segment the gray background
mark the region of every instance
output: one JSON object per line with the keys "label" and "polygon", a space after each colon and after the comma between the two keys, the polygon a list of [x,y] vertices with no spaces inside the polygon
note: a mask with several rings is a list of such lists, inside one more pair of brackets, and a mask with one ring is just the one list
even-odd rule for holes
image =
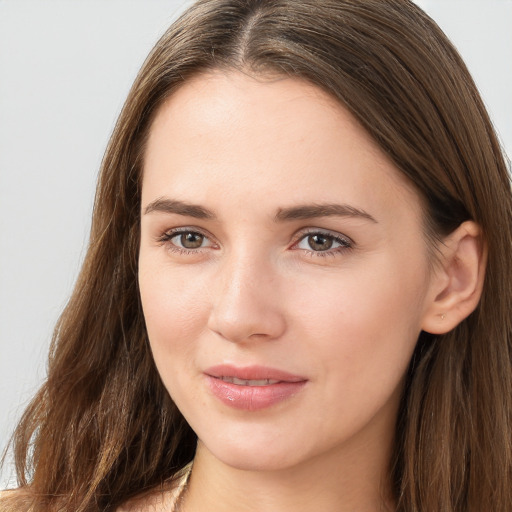
{"label": "gray background", "polygon": [[[0,451],[4,447],[18,418],[45,375],[45,360],[52,328],[70,293],[82,259],[88,234],[96,175],[105,146],[130,85],[145,56],[160,35],[186,3],[180,0],[0,0]],[[419,4],[438,22],[462,53],[480,88],[508,155],[512,155],[512,0],[417,0]],[[0,489],[13,482],[9,465],[0,476]]]}

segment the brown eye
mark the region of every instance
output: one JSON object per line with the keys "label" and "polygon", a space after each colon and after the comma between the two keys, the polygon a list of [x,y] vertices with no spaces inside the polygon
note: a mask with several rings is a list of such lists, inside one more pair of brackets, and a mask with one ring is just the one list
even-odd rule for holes
{"label": "brown eye", "polygon": [[320,234],[312,234],[307,237],[307,242],[310,248],[315,251],[325,251],[331,249],[333,245],[333,239],[332,237]]}
{"label": "brown eye", "polygon": [[194,232],[186,232],[175,236],[179,241],[178,245],[184,248],[189,249],[193,249],[200,248],[203,244],[205,238],[202,234]]}
{"label": "brown eye", "polygon": [[339,234],[332,234],[320,232],[313,232],[303,236],[296,245],[296,248],[305,250],[314,253],[321,253],[334,254],[353,247],[353,242],[349,238]]}
{"label": "brown eye", "polygon": [[191,230],[180,228],[169,230],[159,237],[157,240],[169,250],[180,253],[185,253],[187,254],[195,252],[199,253],[204,249],[214,249],[218,247],[212,242],[208,236],[198,231]]}

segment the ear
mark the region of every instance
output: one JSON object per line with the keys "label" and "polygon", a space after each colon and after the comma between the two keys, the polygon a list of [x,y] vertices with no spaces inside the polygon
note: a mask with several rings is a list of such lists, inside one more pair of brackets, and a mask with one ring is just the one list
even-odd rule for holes
{"label": "ear", "polygon": [[487,257],[487,247],[480,228],[475,222],[466,221],[443,240],[440,248],[441,256],[433,272],[429,292],[431,299],[427,305],[427,309],[423,317],[422,330],[434,334],[445,334],[454,328],[475,310],[480,299],[483,287]]}

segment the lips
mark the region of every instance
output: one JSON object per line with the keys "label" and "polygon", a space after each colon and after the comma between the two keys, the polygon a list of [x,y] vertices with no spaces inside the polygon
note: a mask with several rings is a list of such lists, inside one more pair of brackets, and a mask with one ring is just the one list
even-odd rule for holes
{"label": "lips", "polygon": [[251,386],[263,386],[267,385],[276,384],[281,381],[277,380],[269,379],[249,380],[241,379],[234,377],[225,376],[220,378],[225,382],[227,382],[238,385]]}
{"label": "lips", "polygon": [[219,365],[208,369],[204,372],[208,388],[216,398],[226,405],[232,408],[250,411],[256,411],[270,407],[290,398],[300,392],[307,382],[306,378],[277,369],[260,366],[240,367],[229,365]]}

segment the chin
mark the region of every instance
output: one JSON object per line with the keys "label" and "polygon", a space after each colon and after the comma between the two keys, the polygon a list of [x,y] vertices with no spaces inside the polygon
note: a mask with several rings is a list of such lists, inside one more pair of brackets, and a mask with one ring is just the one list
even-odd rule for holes
{"label": "chin", "polygon": [[232,436],[219,439],[214,439],[208,438],[203,441],[200,441],[200,445],[210,454],[222,463],[234,468],[245,471],[276,471],[288,469],[300,463],[301,459],[307,457],[307,455],[288,445],[281,439],[271,439],[267,437],[263,437],[259,439],[257,435],[246,435],[244,436]]}
{"label": "chin", "polygon": [[268,450],[260,449],[252,451],[246,448],[239,450],[233,449],[220,452],[211,452],[214,456],[224,464],[236,469],[243,471],[277,471],[287,469],[295,465],[296,461],[289,460],[289,457],[283,457]]}

